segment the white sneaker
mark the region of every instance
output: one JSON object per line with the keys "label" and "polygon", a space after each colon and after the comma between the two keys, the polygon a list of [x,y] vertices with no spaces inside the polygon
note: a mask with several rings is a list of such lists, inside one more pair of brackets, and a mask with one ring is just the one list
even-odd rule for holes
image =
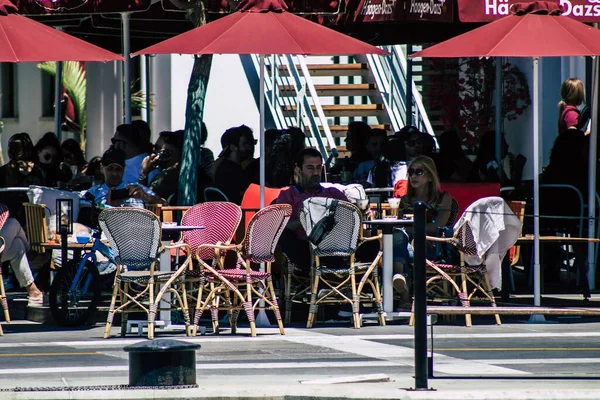
{"label": "white sneaker", "polygon": [[403,301],[407,301],[409,296],[408,297],[408,293],[406,279],[402,274],[396,274],[393,276],[393,280],[392,282],[394,290],[399,294],[403,300]]}
{"label": "white sneaker", "polygon": [[97,267],[100,276],[101,275],[106,275],[110,274],[115,271],[116,271],[117,267],[114,263],[108,261],[104,261],[102,262],[98,262]]}

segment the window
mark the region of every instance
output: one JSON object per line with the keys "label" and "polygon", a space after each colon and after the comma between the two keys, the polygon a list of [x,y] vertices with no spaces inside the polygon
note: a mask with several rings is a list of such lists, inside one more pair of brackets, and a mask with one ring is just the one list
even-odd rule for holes
{"label": "window", "polygon": [[14,118],[18,116],[17,109],[17,72],[16,65],[12,63],[0,63],[0,105],[1,117],[8,118]]}
{"label": "window", "polygon": [[44,71],[41,71],[41,84],[42,92],[41,90],[42,104],[42,117],[54,117],[55,88],[55,83],[56,81],[55,77]]}

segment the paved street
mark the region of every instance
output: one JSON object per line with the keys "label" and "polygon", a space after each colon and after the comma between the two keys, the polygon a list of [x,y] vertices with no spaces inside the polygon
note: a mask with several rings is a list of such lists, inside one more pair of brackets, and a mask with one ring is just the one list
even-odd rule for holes
{"label": "paved street", "polygon": [[[349,324],[339,323],[308,330],[297,327],[288,327],[286,336],[280,336],[274,328],[259,328],[257,338],[248,337],[248,329],[242,328],[237,335],[231,336],[225,328],[220,335],[209,334],[187,339],[182,331],[157,330],[157,338],[175,338],[201,344],[202,348],[197,353],[197,374],[201,392],[197,398],[244,398],[301,395],[321,397],[389,398],[455,398],[468,390],[472,398],[586,398],[600,398],[600,319],[561,318],[546,324],[529,324],[523,319],[505,317],[503,326],[492,325],[492,318],[477,316],[473,328],[465,328],[460,317],[451,325],[440,323],[434,327],[434,377],[428,382],[437,392],[408,392],[404,390],[414,386],[413,343],[413,329],[401,321],[386,327],[368,325],[359,330],[352,329]],[[114,338],[102,340],[103,327],[99,325],[82,329],[70,330],[24,321],[15,321],[9,325],[3,324],[5,335],[0,341],[0,387],[6,389],[18,387],[53,387],[128,384],[128,359],[123,347],[141,340],[135,333],[125,338],[118,337],[119,329],[113,328]],[[330,385],[311,385],[310,381],[329,378],[350,378],[372,374],[385,374],[391,382]],[[61,398],[65,392],[44,392],[44,398]],[[139,391],[129,390],[126,395],[142,395]],[[26,393],[20,392],[18,398],[28,398]],[[0,398],[8,398],[8,392],[3,392]]]}

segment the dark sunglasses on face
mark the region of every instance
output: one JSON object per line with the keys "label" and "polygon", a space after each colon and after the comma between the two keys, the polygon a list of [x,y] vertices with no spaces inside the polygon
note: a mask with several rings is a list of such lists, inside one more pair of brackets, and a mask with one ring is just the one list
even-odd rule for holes
{"label": "dark sunglasses on face", "polygon": [[426,171],[423,169],[419,168],[415,169],[413,168],[409,168],[408,171],[408,176],[412,176],[414,175],[419,176],[423,176],[424,175]]}

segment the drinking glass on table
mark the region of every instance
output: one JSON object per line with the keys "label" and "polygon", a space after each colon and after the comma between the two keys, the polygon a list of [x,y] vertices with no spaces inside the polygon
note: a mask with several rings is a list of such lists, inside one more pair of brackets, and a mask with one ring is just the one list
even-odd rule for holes
{"label": "drinking glass on table", "polygon": [[401,199],[399,198],[389,198],[388,201],[390,208],[390,218],[398,218],[400,203]]}

